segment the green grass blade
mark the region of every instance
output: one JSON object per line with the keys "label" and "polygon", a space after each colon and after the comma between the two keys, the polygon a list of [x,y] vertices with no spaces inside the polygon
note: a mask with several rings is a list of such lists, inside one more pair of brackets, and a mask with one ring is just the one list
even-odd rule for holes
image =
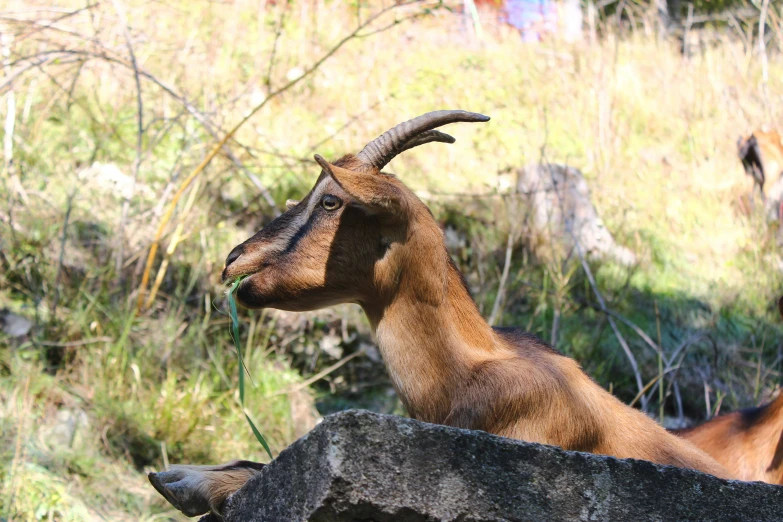
{"label": "green grass blade", "polygon": [[265,439],[256,427],[248,415],[248,414],[243,412],[255,436],[258,441],[263,447],[271,459],[273,458],[270,448],[267,443]]}
{"label": "green grass blade", "polygon": [[265,439],[244,410],[245,409],[244,400],[245,396],[244,389],[244,378],[245,372],[249,372],[243,360],[239,338],[239,325],[237,309],[235,297],[235,291],[243,278],[239,277],[232,286],[228,296],[231,320],[231,333],[235,349],[237,353],[240,365],[239,370],[239,390],[240,402],[243,409],[243,413],[256,438],[265,450],[271,459],[273,459],[271,451]]}

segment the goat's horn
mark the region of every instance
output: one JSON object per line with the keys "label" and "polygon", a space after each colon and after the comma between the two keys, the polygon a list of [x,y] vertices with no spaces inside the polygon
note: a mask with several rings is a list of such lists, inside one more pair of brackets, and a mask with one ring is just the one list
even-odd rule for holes
{"label": "goat's horn", "polygon": [[381,169],[398,154],[413,147],[433,141],[453,143],[453,137],[450,142],[442,138],[449,135],[441,133],[433,134],[428,132],[438,127],[455,122],[484,122],[489,121],[489,117],[481,114],[458,110],[442,110],[430,112],[405,122],[399,124],[367,144],[357,156],[365,163]]}
{"label": "goat's horn", "polygon": [[421,133],[408,140],[399,150],[397,154],[401,153],[412,148],[431,142],[438,142],[452,144],[457,140],[448,134],[435,130],[430,130]]}

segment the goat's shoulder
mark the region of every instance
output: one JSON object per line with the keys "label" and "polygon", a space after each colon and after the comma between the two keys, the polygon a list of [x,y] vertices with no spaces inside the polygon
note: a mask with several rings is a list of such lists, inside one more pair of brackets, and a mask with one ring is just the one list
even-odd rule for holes
{"label": "goat's shoulder", "polygon": [[445,424],[472,429],[480,429],[494,433],[503,433],[521,419],[548,415],[544,412],[554,404],[566,402],[574,382],[572,378],[579,371],[575,361],[564,356],[544,341],[533,335],[518,329],[494,327],[494,332],[504,346],[499,355],[476,361],[471,366],[470,372],[460,384],[455,396],[454,404]]}

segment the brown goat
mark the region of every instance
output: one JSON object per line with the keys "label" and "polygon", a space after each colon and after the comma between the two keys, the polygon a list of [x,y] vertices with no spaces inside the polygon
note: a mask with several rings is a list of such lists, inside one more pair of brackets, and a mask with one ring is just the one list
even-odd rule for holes
{"label": "brown goat", "polygon": [[[750,408],[722,415],[696,427],[672,431],[677,435],[686,439],[714,458],[739,479],[747,481],[760,481],[783,485],[783,392],[779,392],[777,397],[770,403],[754,408]],[[783,296],[778,302],[779,312],[783,318]]]}
{"label": "brown goat", "polygon": [[762,129],[754,132],[746,137],[740,137],[737,143],[739,156],[745,171],[754,181],[754,189],[758,189],[763,199],[766,199],[772,186],[783,176],[783,140],[778,132],[774,130],[767,131]]}
{"label": "brown goat", "polygon": [[754,187],[759,189],[767,218],[772,221],[783,221],[783,140],[777,131],[761,129],[756,131],[745,139],[740,138],[738,145],[740,158],[747,174],[754,178]]}
{"label": "brown goat", "polygon": [[[358,303],[367,315],[397,393],[412,418],[580,451],[644,460],[698,470],[725,478],[735,476],[688,441],[671,434],[638,410],[628,407],[590,379],[573,359],[564,356],[534,336],[515,329],[490,327],[473,302],[464,280],[446,250],[443,233],[427,207],[398,178],[380,171],[399,152],[430,141],[453,142],[453,138],[432,129],[448,123],[488,121],[488,117],[462,111],[435,111],[398,125],[366,146],[358,155],[347,155],[332,163],[315,156],[322,171],[309,195],[229,254],[222,277],[226,283],[247,275],[237,289],[237,300],[246,307],[305,311],[341,303]],[[259,470],[259,464],[237,462],[215,467],[173,467],[168,471],[150,474],[151,483],[175,506],[191,517],[210,510],[218,514],[226,498]]]}

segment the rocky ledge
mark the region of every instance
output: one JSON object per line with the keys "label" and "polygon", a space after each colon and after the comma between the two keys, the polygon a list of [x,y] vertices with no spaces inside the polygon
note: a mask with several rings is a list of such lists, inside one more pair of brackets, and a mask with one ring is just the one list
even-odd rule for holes
{"label": "rocky ledge", "polygon": [[725,481],[699,472],[638,461],[561,450],[555,447],[516,441],[484,433],[428,424],[404,418],[355,410],[328,416],[314,429],[284,451],[256,477],[229,499],[225,514],[226,522],[247,522],[350,521],[354,522],[511,521],[739,521],[764,521],[783,520],[783,488],[766,484]]}

